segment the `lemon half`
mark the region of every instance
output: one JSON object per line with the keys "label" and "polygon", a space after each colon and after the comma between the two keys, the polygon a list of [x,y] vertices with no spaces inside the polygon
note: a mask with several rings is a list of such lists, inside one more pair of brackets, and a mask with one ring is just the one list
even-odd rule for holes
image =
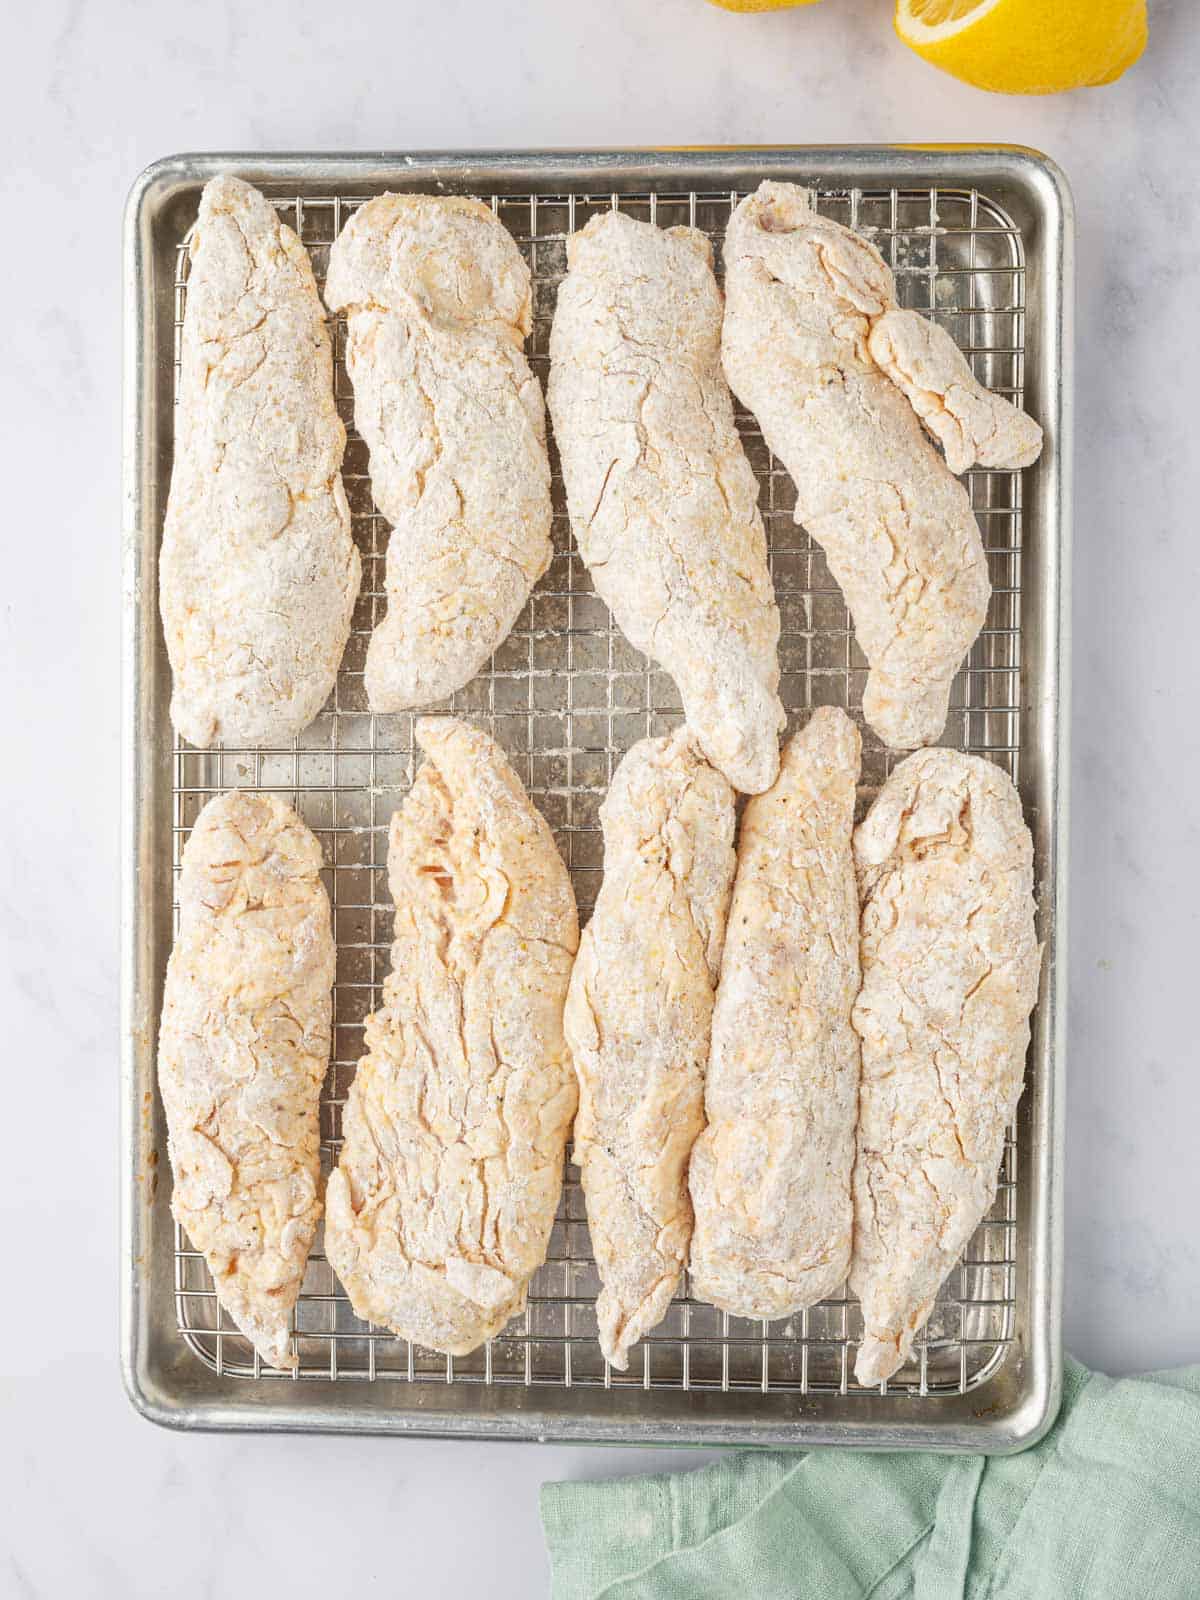
{"label": "lemon half", "polygon": [[1112,82],[1141,56],[1147,41],[1147,0],[1010,0],[897,0],[894,25],[901,39],[927,62],[976,87],[1004,93],[1042,94]]}

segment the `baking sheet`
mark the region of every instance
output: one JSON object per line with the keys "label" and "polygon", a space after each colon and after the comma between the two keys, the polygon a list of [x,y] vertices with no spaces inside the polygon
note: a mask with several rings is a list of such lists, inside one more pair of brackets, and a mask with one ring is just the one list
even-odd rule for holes
{"label": "baking sheet", "polygon": [[[1008,1448],[1028,1437],[1054,1402],[1057,1345],[1053,1022],[1058,996],[1061,666],[1065,627],[1057,606],[1064,486],[1062,321],[1067,219],[1054,173],[1019,153],[992,153],[998,171],[985,183],[966,156],[860,153],[796,152],[624,157],[422,158],[379,164],[364,158],[204,158],[153,171],[132,203],[134,389],[153,390],[155,429],[133,440],[131,645],[144,667],[130,710],[142,759],[129,810],[131,852],[145,865],[127,907],[133,946],[145,963],[135,976],[127,1087],[136,1095],[130,1245],[154,1243],[132,1260],[126,1358],[135,1398],[160,1419],[219,1425],[358,1427],[605,1437],[855,1442]],[[1007,1144],[996,1203],[946,1285],[912,1362],[882,1391],[860,1389],[851,1375],[860,1312],[845,1292],[790,1321],[762,1324],[724,1315],[682,1293],[621,1375],[606,1367],[595,1340],[596,1285],[581,1196],[570,1169],[547,1263],[533,1279],[527,1312],[486,1348],[465,1359],[435,1355],[358,1321],[316,1244],[296,1313],[297,1376],[267,1370],[216,1304],[206,1268],[169,1217],[164,1133],[153,1091],[152,1041],[182,845],[201,805],[235,785],[276,792],[297,808],[322,841],[338,946],[333,1061],[322,1104],[322,1163],[336,1161],[342,1106],[387,966],[391,910],[386,884],[386,825],[414,775],[413,715],[371,716],[361,681],[366,642],[382,605],[387,526],[371,503],[365,445],[351,432],[343,471],[365,575],[353,632],[331,701],[317,721],[287,748],[195,751],[174,740],[165,715],[169,683],[150,581],[170,468],[173,371],[186,295],[186,238],[206,176],[230,169],[263,187],[304,241],[321,281],[331,241],[362,196],[387,187],[465,191],[490,202],[527,255],[535,282],[531,363],[543,381],[556,286],[565,270],[565,238],[599,209],[614,206],[664,226],[688,221],[719,240],[733,204],[767,172],[813,185],[821,211],[870,235],[895,269],[899,302],[935,316],[968,354],[981,381],[1029,407],[1048,426],[1049,450],[1029,474],[976,470],[966,479],[985,541],[994,593],[986,625],[956,682],[944,741],[993,758],[1019,782],[1037,842],[1042,933],[1050,945],[1023,1106]],[[597,811],[618,760],[633,742],[681,720],[675,686],[617,633],[573,547],[556,469],[553,564],[491,665],[442,708],[479,723],[498,739],[555,831],[586,920],[603,866]],[[758,479],[782,621],[782,694],[793,728],[818,704],[842,705],[860,724],[865,665],[822,555],[792,519],[794,492],[746,413],[738,419]],[[896,762],[865,727],[862,805]],[[352,431],[352,392],[341,361],[345,330],[335,323],[336,394]],[[137,1365],[153,1348],[164,1375],[152,1400]]]}

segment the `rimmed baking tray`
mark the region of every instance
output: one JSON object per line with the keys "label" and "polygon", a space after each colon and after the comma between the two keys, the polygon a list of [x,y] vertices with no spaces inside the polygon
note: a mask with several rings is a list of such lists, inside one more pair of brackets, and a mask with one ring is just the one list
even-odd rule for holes
{"label": "rimmed baking tray", "polygon": [[[1053,163],[1027,149],[970,147],[798,148],[579,153],[181,156],[156,163],[134,185],[126,217],[123,1180],[123,1360],[129,1395],[147,1417],[176,1427],[334,1430],[580,1440],[1005,1451],[1029,1445],[1055,1415],[1059,1389],[1061,1118],[1068,618],[1063,583],[1069,529],[1072,229],[1070,193]],[[331,241],[358,202],[387,188],[472,193],[490,202],[526,252],[536,285],[532,365],[544,379],[549,328],[568,235],[600,207],[704,228],[717,245],[733,204],[767,175],[812,187],[822,210],[873,237],[895,269],[900,302],[931,313],[952,332],[985,383],[1022,400],[1047,429],[1043,459],[1025,474],[979,471],[968,476],[995,587],[987,624],[957,680],[945,742],[989,755],[1017,779],[1035,840],[1041,933],[1047,950],[1022,1103],[1005,1152],[998,1199],[948,1283],[912,1362],[886,1389],[862,1390],[851,1376],[859,1308],[845,1293],[788,1322],[763,1325],[725,1316],[683,1294],[622,1376],[606,1368],[595,1341],[595,1278],[580,1193],[569,1176],[547,1263],[534,1279],[527,1312],[476,1356],[452,1360],[405,1344],[355,1318],[316,1241],[295,1319],[296,1376],[267,1370],[218,1307],[204,1266],[170,1218],[165,1129],[154,1081],[156,1030],[181,848],[199,807],[216,791],[238,785],[280,793],[298,808],[322,840],[338,944],[334,1050],[322,1108],[323,1162],[336,1158],[342,1104],[386,967],[391,909],[384,876],[387,821],[413,778],[412,716],[371,717],[361,685],[364,648],[382,599],[387,528],[371,502],[364,445],[351,433],[343,472],[364,563],[363,595],[335,692],[316,723],[287,748],[195,751],[175,740],[168,721],[169,675],[156,607],[156,559],[171,466],[175,369],[187,288],[186,241],[205,180],[230,170],[263,188],[305,242],[321,281]],[[476,720],[499,738],[555,830],[586,917],[602,868],[597,809],[619,757],[636,739],[680,720],[674,687],[617,634],[573,548],[556,470],[555,558],[508,642],[447,708]],[[793,491],[747,415],[738,417],[758,477],[782,619],[782,691],[793,725],[818,704],[839,703],[860,719],[865,665],[821,554],[792,519]],[[866,731],[863,803],[894,761]],[[354,411],[335,323],[338,404],[351,431]]]}

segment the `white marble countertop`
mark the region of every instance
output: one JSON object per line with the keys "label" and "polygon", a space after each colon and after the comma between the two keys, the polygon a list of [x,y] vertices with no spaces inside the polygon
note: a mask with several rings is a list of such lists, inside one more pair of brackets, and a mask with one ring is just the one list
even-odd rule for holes
{"label": "white marble countertop", "polygon": [[992,97],[955,84],[908,55],[890,32],[891,0],[840,0],[769,18],[725,16],[698,0],[454,0],[330,7],[310,0],[229,0],[221,7],[48,0],[27,9],[3,100],[2,428],[13,473],[6,517],[0,665],[13,713],[4,741],[0,986],[8,1029],[1,1198],[9,1261],[0,1334],[0,1593],[17,1596],[311,1594],[528,1597],[546,1592],[536,1501],[540,1481],[681,1466],[698,1455],[386,1440],[175,1436],[136,1418],[121,1390],[116,1351],[120,217],[125,191],[144,164],[174,150],[997,140],[1038,146],[1065,167],[1078,203],[1077,465],[1067,1210],[1067,1344],[1081,1358],[1116,1372],[1200,1360],[1200,1249],[1196,1229],[1198,855],[1195,599],[1199,585],[1196,395],[1200,34],[1186,0],[1156,0],[1149,56],[1116,87],[1039,101]]}

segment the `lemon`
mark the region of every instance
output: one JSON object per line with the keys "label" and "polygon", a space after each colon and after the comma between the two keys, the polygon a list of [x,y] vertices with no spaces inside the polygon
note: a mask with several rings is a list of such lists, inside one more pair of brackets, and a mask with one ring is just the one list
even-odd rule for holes
{"label": "lemon", "polygon": [[897,0],[894,25],[901,39],[929,63],[974,86],[1003,93],[1042,94],[1114,81],[1141,56],[1147,41],[1146,0],[984,0]]}
{"label": "lemon", "polygon": [[710,3],[730,11],[739,12],[760,12],[792,8],[796,6],[815,3],[815,0],[710,0]]}

